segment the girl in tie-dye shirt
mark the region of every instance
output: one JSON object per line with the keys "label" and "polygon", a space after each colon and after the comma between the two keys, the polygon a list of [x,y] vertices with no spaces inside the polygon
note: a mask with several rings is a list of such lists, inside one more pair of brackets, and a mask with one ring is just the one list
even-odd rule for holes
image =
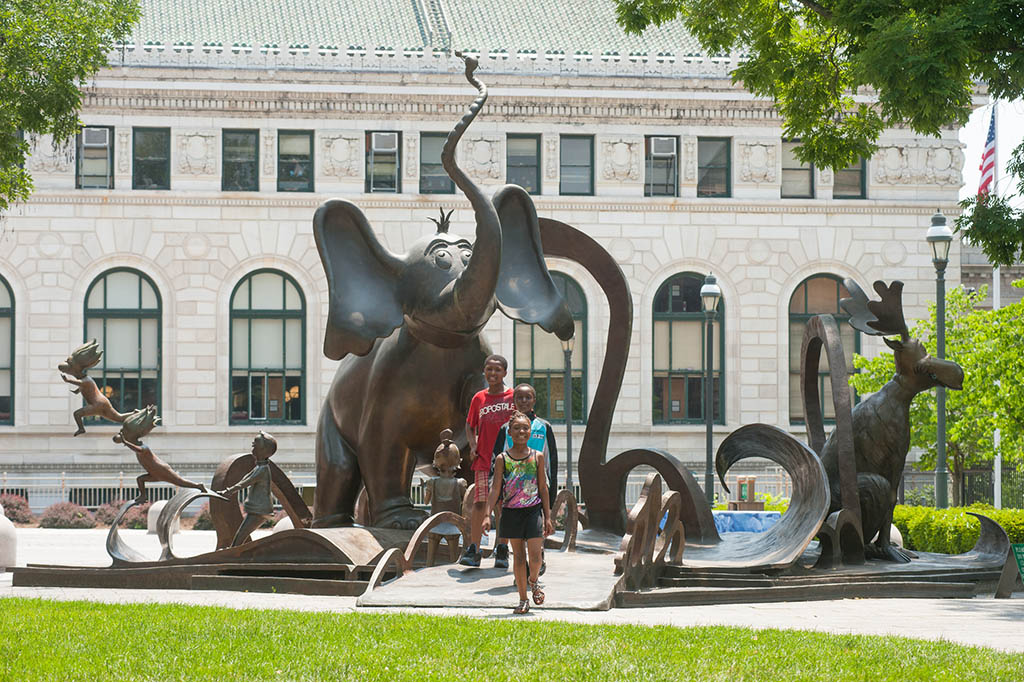
{"label": "girl in tie-dye shirt", "polygon": [[508,430],[513,445],[497,456],[494,465],[495,474],[488,499],[485,520],[485,528],[489,527],[490,513],[497,504],[500,495],[503,507],[498,536],[510,539],[514,558],[514,572],[520,601],[514,612],[518,614],[527,613],[530,604],[527,598],[527,584],[531,590],[534,602],[539,606],[546,598],[537,581],[542,561],[541,551],[544,537],[553,533],[550,510],[544,454],[528,447],[531,430],[531,419],[517,410],[509,419]]}

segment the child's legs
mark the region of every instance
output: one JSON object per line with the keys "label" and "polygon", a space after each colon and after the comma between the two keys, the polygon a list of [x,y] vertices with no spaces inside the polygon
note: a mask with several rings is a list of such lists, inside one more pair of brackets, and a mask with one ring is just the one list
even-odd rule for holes
{"label": "child's legs", "polygon": [[139,493],[136,500],[140,502],[145,501],[147,497],[145,486],[146,482],[153,481],[153,476],[147,473],[139,476],[137,479],[137,484],[139,489]]}
{"label": "child's legs", "polygon": [[542,562],[543,538],[539,537],[537,538],[530,538],[525,541],[526,547],[529,557],[529,584],[537,583]]}
{"label": "child's legs", "polygon": [[526,541],[520,538],[518,539],[509,539],[510,544],[513,552],[514,564],[514,575],[520,601],[527,600],[527,582],[526,559]]}
{"label": "child's legs", "polygon": [[483,502],[475,501],[472,506],[471,513],[471,517],[470,542],[476,545],[479,551],[483,530],[483,523],[485,515],[485,510],[486,504]]}
{"label": "child's legs", "polygon": [[239,545],[267,519],[267,515],[251,513],[246,514],[231,543],[231,547]]}

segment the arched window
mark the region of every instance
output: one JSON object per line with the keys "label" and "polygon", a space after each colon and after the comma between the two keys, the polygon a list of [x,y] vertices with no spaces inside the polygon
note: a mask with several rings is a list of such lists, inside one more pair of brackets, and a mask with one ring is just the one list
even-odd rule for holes
{"label": "arched window", "polygon": [[102,360],[90,372],[94,380],[119,412],[127,412],[153,404],[159,407],[161,372],[161,300],[158,290],[150,279],[139,271],[127,268],[117,268],[105,272],[94,280],[86,293],[85,322],[85,340],[96,338],[103,352]]}
{"label": "arched window", "polygon": [[[535,409],[538,415],[554,423],[563,423],[565,419],[564,354],[560,340],[554,334],[545,332],[540,326],[526,324],[516,321],[514,325],[514,384],[528,383],[535,387],[537,398]],[[572,354],[572,404],[571,413],[574,423],[583,423],[586,415],[586,347],[587,309],[586,300],[581,287],[569,276],[556,272],[551,272],[552,280],[567,302],[575,324],[575,337]]]}
{"label": "arched window", "polygon": [[[820,274],[809,277],[797,286],[790,300],[789,313],[789,383],[790,391],[789,410],[791,423],[804,423],[804,417],[800,380],[800,354],[804,330],[807,320],[818,314],[832,314],[839,324],[840,332],[849,372],[853,372],[853,353],[860,350],[859,333],[846,323],[851,318],[840,308],[839,301],[849,295],[840,277],[829,274]],[[819,398],[822,404],[823,416],[828,421],[834,421],[834,408],[831,396],[831,386],[827,356],[823,349],[821,354],[818,371],[819,383]]]}
{"label": "arched window", "polygon": [[305,301],[301,290],[292,278],[283,272],[267,269],[252,272],[239,282],[231,297],[231,385],[230,422],[234,424],[257,423],[304,423],[305,415],[303,408],[305,355]]}
{"label": "arched window", "polygon": [[[653,310],[654,343],[653,348],[653,407],[652,422],[657,423],[702,423],[704,419],[704,383],[706,356],[706,319],[700,296],[704,276],[694,273],[681,273],[671,277],[662,284],[655,296]],[[724,394],[722,387],[724,345],[724,300],[720,300],[713,324],[714,340],[712,377],[713,391],[713,420],[718,423],[724,422]]]}
{"label": "arched window", "polygon": [[14,301],[12,292],[6,280],[0,276],[0,425],[12,425],[14,417]]}

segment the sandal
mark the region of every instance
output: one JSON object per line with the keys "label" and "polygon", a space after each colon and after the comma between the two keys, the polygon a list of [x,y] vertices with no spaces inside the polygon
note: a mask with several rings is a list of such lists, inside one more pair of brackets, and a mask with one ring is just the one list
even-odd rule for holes
{"label": "sandal", "polygon": [[545,594],[540,587],[539,582],[534,582],[531,587],[531,591],[533,596],[533,600],[536,605],[543,605],[545,598]]}
{"label": "sandal", "polygon": [[530,605],[528,600],[521,600],[518,605],[513,611],[513,614],[520,615],[528,613],[530,609]]}

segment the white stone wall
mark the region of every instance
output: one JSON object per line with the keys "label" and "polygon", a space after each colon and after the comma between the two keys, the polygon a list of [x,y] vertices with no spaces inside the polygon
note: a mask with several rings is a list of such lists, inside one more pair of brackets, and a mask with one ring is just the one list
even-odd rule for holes
{"label": "white stone wall", "polygon": [[[255,268],[279,268],[293,277],[306,295],[306,425],[270,427],[281,443],[277,461],[299,468],[312,465],[317,414],[337,364],[321,355],[327,306],[326,282],[311,233],[311,214],[327,198],[343,195],[361,205],[385,247],[399,254],[429,229],[438,204],[454,209],[451,232],[472,236],[472,212],[462,195],[418,195],[419,132],[447,132],[474,94],[456,75],[418,75],[413,88],[396,75],[241,72],[229,83],[223,73],[140,68],[104,71],[87,99],[83,122],[115,127],[115,190],[75,190],[73,155],[50,152],[48,140],[39,140],[30,165],[38,188],[31,201],[8,215],[0,239],[0,272],[16,296],[15,426],[0,426],[0,470],[102,468],[134,470],[133,457],[109,441],[112,427],[95,427],[76,439],[70,415],[79,401],[60,380],[55,367],[82,338],[84,293],[92,281],[109,267],[128,266],[144,271],[157,285],[163,302],[162,426],[150,439],[155,451],[176,464],[210,468],[225,455],[246,450],[257,425],[229,425],[229,296],[240,279]],[[505,133],[542,134],[542,196],[534,198],[540,215],[567,222],[592,236],[613,254],[629,280],[634,302],[632,344],[610,446],[612,453],[638,446],[662,447],[687,461],[703,460],[702,425],[652,425],[652,308],[655,292],[667,277],[686,270],[717,275],[726,301],[725,425],[715,428],[718,440],[743,423],[762,422],[788,427],[788,304],[795,287],[818,272],[853,277],[866,287],[873,279],[903,279],[908,319],[922,316],[934,295],[934,271],[923,235],[935,207],[954,215],[964,154],[953,130],[940,140],[915,138],[909,131],[890,131],[867,166],[867,200],[832,200],[830,171],[816,172],[817,199],[781,199],[781,126],[769,107],[721,79],[694,85],[680,80],[651,83],[627,76],[573,81],[536,76],[495,76],[491,100],[462,143],[458,160],[475,181],[492,190],[505,182]],[[131,186],[131,127],[171,127],[171,191],[132,191]],[[221,129],[259,128],[261,192],[220,192]],[[402,130],[402,195],[364,195],[364,133],[368,130]],[[315,130],[315,194],[275,192],[277,130]],[[592,400],[603,361],[609,311],[596,282],[575,262],[552,259],[549,266],[573,276],[587,296],[587,386]],[[558,197],[558,135],[594,134],[596,196]],[[680,198],[643,198],[644,135],[680,136]],[[732,198],[697,199],[697,136],[732,137]],[[513,322],[497,314],[484,331],[497,351],[512,359]],[[950,286],[960,281],[955,242],[947,276]],[[861,352],[874,355],[881,345],[865,337]]]}

